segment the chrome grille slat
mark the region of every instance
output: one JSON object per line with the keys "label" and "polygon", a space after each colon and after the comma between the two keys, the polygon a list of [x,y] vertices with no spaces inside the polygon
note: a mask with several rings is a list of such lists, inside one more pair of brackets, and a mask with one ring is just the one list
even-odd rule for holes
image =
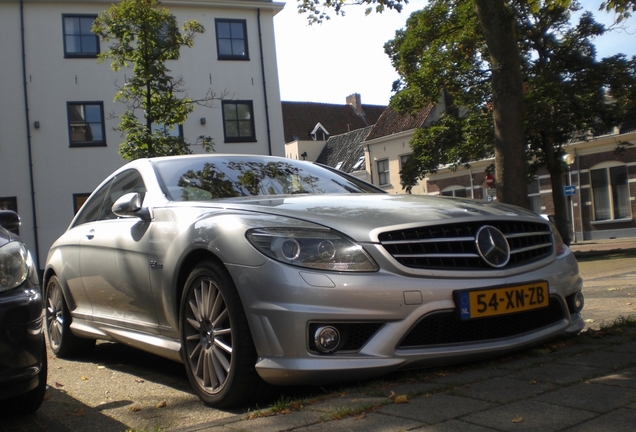
{"label": "chrome grille slat", "polygon": [[510,260],[503,268],[512,268],[527,265],[548,257],[553,253],[552,235],[549,225],[541,222],[515,221],[504,220],[502,221],[487,221],[456,223],[399,230],[381,233],[378,237],[381,244],[393,258],[403,265],[410,268],[458,271],[492,270],[493,268],[484,261],[477,249],[475,237],[480,228],[487,225],[495,227],[505,236],[510,248]]}
{"label": "chrome grille slat", "polygon": [[477,258],[480,256],[476,254],[418,254],[397,254],[392,256],[396,258],[418,258],[416,257],[425,258],[445,258],[451,256],[455,258]]}
{"label": "chrome grille slat", "polygon": [[544,243],[546,244],[542,244],[529,247],[521,249],[519,249],[512,251],[511,249],[511,254],[517,253],[521,253],[538,249],[547,247],[551,247],[551,243]]}
{"label": "chrome grille slat", "polygon": [[506,235],[506,239],[511,238],[528,237],[538,235],[548,235],[552,233],[549,231],[544,231],[546,232],[528,233],[522,233]]}
{"label": "chrome grille slat", "polygon": [[[383,244],[403,244],[430,243],[434,243],[439,241],[439,239],[423,239],[421,240],[400,240],[383,242]],[[472,237],[462,237],[460,238],[450,238],[446,240],[450,242],[471,241],[476,240]]]}

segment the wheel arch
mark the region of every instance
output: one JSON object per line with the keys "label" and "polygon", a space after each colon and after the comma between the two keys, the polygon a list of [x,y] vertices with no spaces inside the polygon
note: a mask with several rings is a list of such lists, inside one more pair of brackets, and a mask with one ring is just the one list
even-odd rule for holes
{"label": "wheel arch", "polygon": [[190,274],[199,263],[207,261],[213,261],[226,271],[231,279],[231,276],[221,259],[217,255],[206,249],[201,248],[192,250],[183,258],[177,274],[176,283],[176,291],[175,295],[176,303],[176,311],[177,323],[180,319],[180,302],[185,288],[185,284]]}
{"label": "wheel arch", "polygon": [[58,275],[54,268],[49,267],[45,269],[42,278],[42,293],[46,298],[46,292],[48,288],[48,284],[50,280],[53,276],[57,277],[59,285],[62,291],[64,299],[69,310],[75,310],[77,305],[75,303],[68,287],[62,279]]}

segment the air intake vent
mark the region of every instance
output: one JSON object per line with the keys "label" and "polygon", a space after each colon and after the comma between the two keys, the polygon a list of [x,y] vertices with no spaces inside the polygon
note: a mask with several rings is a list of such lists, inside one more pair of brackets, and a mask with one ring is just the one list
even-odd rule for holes
{"label": "air intake vent", "polygon": [[558,298],[551,297],[549,307],[535,310],[506,315],[468,320],[461,320],[456,311],[433,313],[424,317],[412,328],[398,345],[398,349],[411,349],[439,345],[446,345],[459,343],[478,342],[500,339],[524,334],[562,321],[564,317],[564,310]]}

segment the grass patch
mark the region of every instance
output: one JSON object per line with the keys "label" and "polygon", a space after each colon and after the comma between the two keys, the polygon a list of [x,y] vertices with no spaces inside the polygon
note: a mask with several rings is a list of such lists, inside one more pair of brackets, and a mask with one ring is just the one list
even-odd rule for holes
{"label": "grass patch", "polygon": [[[611,322],[601,322],[598,329],[589,328],[580,333],[578,337],[599,339],[598,338],[606,336],[622,335],[636,329],[636,315],[629,315],[628,317],[620,316]],[[632,336],[636,337],[636,333]]]}
{"label": "grass patch", "polygon": [[304,399],[299,399],[293,400],[287,397],[281,396],[272,406],[264,410],[258,410],[254,412],[247,415],[247,419],[253,419],[270,416],[282,414],[288,414],[294,411],[298,411],[310,403]]}
{"label": "grass patch", "polygon": [[378,403],[362,405],[357,407],[347,407],[339,408],[329,415],[329,420],[339,420],[343,419],[347,417],[354,417],[371,412],[375,411],[376,409],[389,403],[387,398],[387,403],[377,404]]}

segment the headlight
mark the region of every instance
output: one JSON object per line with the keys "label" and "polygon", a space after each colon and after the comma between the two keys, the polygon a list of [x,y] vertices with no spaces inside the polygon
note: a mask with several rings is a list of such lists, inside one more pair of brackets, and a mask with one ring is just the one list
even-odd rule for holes
{"label": "headlight", "polygon": [[554,224],[551,224],[553,233],[554,233],[555,247],[557,255],[558,256],[562,255],[567,250],[567,246],[563,240],[559,232]]}
{"label": "headlight", "polygon": [[0,248],[0,292],[6,291],[18,287],[27,279],[30,265],[30,255],[25,245],[19,242],[10,242]]}
{"label": "headlight", "polygon": [[319,230],[284,228],[261,228],[249,230],[246,234],[247,238],[253,246],[262,253],[280,262],[314,269],[340,271],[378,271],[378,266],[360,245],[331,230]]}

